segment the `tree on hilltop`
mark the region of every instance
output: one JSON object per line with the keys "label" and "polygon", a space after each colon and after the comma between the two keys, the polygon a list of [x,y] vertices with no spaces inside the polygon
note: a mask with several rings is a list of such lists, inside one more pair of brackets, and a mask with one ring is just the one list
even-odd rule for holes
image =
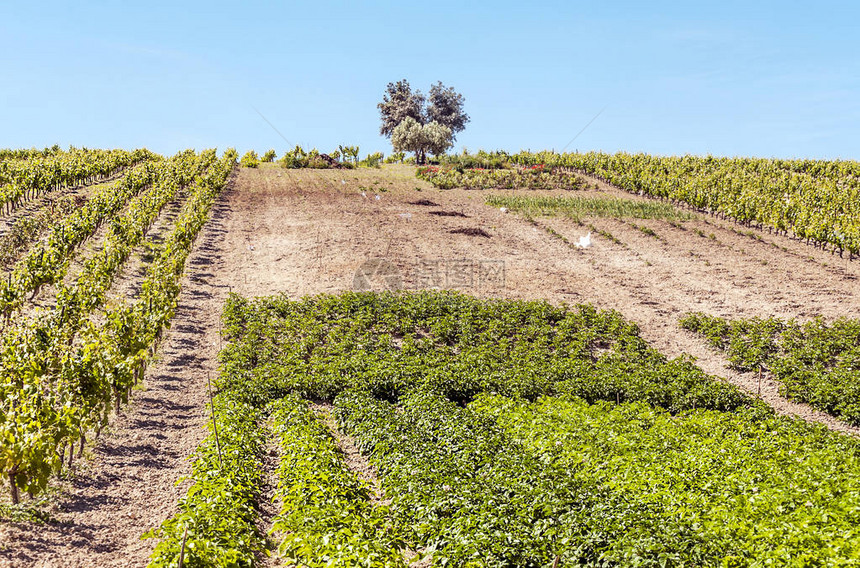
{"label": "tree on hilltop", "polygon": [[380,134],[392,139],[392,144],[395,151],[410,151],[415,153],[417,164],[423,164],[428,153],[439,155],[452,146],[456,133],[464,130],[466,124],[470,119],[463,109],[465,98],[450,87],[445,87],[440,81],[430,87],[429,98],[417,90],[413,92],[407,80],[403,80],[388,84],[382,101],[377,105],[380,111],[381,123]]}

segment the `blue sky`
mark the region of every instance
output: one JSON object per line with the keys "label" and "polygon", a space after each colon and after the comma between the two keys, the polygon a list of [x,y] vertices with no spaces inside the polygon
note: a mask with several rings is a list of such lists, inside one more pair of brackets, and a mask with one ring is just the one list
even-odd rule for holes
{"label": "blue sky", "polygon": [[438,79],[463,93],[472,119],[454,149],[560,149],[602,109],[606,109],[568,149],[664,153],[860,159],[860,4],[845,2],[594,2],[329,2],[150,2],[8,2],[0,6],[0,147],[40,147],[54,144],[99,147],[146,147],[165,154],[191,146],[284,151],[288,144],[255,112],[256,107],[291,143],[331,150],[339,144],[359,144],[363,153],[391,150],[387,140],[379,135],[378,104],[387,83],[404,78],[423,91]]}

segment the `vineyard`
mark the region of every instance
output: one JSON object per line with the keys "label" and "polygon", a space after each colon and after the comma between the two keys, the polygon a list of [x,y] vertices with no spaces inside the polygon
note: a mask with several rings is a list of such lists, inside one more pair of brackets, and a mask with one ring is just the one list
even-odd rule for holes
{"label": "vineyard", "polygon": [[427,167],[393,164],[346,145],[330,155],[296,148],[285,154],[205,150],[160,157],[146,150],[0,150],[0,270],[0,473],[0,566],[310,567],[841,566],[860,564],[860,358],[858,166],[853,162],[501,152],[446,157]]}
{"label": "vineyard", "polygon": [[[821,246],[830,246],[841,255],[846,251],[851,258],[860,254],[860,165],[854,161],[781,160],[771,159],[698,157],[662,157],[644,154],[629,154],[529,152],[515,154],[497,153],[454,159],[456,167],[433,171],[418,170],[418,174],[441,188],[462,187],[478,189],[492,187],[512,187],[488,181],[516,176],[531,179],[536,171],[546,181],[537,185],[524,184],[518,187],[559,187],[558,182],[549,181],[574,171],[585,173],[627,191],[687,205],[698,210],[726,217],[746,225],[753,224],[781,234],[789,234]],[[472,166],[463,173],[462,162]],[[519,170],[504,169],[517,166]]]}
{"label": "vineyard", "polygon": [[[0,467],[8,479],[13,504],[18,502],[21,488],[33,495],[45,488],[50,475],[59,471],[67,460],[71,467],[77,441],[83,446],[88,431],[101,432],[112,406],[117,412],[142,372],[174,310],[178,289],[174,281],[181,275],[185,256],[211,205],[236,160],[230,152],[218,161],[213,150],[198,155],[188,151],[166,160],[132,169],[119,181],[91,198],[85,207],[70,213],[11,270],[1,292],[5,319],[0,357],[3,380]],[[134,303],[104,306],[105,295],[118,271],[167,203],[177,198],[180,192],[188,194],[182,213],[148,269]],[[98,227],[110,223],[101,250],[87,259],[74,279],[64,280],[69,259]],[[47,284],[57,285],[52,305],[21,312],[28,292],[36,293]]]}

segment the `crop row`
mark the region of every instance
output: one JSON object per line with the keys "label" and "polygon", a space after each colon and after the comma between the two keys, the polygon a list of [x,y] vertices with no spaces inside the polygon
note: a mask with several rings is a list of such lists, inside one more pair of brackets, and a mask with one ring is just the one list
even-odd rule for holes
{"label": "crop row", "polygon": [[[481,300],[448,291],[388,294],[354,293],[290,300],[284,296],[248,300],[231,294],[223,312],[228,338],[217,383],[219,398],[248,409],[263,431],[267,414],[280,448],[278,499],[282,510],[273,525],[284,557],[299,566],[348,565],[363,553],[366,566],[402,565],[413,551],[434,566],[807,566],[824,557],[833,565],[848,565],[856,556],[860,445],[850,438],[780,416],[703,373],[687,359],[668,361],[640,340],[637,329],[614,312],[600,312],[589,306],[557,307],[544,302]],[[332,399],[339,428],[351,437],[379,474],[380,501],[345,468],[344,459],[324,424],[301,398]],[[175,564],[183,528],[177,524],[170,535],[172,556],[157,566]],[[216,557],[201,565],[226,565]]]}
{"label": "crop row", "polygon": [[488,394],[470,405],[470,410],[498,425],[513,442],[525,448],[530,457],[565,472],[571,480],[599,488],[606,498],[588,516],[588,523],[615,534],[593,557],[575,565],[752,566],[812,566],[826,558],[830,566],[853,565],[860,553],[860,442],[802,422],[746,412],[727,413],[699,410],[674,416],[641,403],[588,404],[577,398],[545,398],[533,403]]}
{"label": "crop row", "polygon": [[267,449],[265,440],[274,438],[281,450],[277,485],[273,498],[280,510],[273,520],[271,532],[277,535],[279,556],[299,566],[316,567],[388,566],[405,568],[404,541],[392,530],[386,507],[374,505],[370,500],[370,488],[349,471],[330,432],[305,401],[293,395],[256,406],[242,401],[241,389],[220,390],[213,403],[214,419],[209,422],[210,434],[195,452],[191,486],[179,506],[179,512],[144,536],[160,539],[149,564],[149,568],[164,568],[177,565],[181,557],[185,566],[252,566],[271,547],[258,528],[257,522],[264,482],[262,461]]}
{"label": "crop row", "polygon": [[536,567],[553,565],[558,556],[568,565],[575,560],[590,558],[593,551],[607,546],[613,534],[606,530],[591,530],[586,526],[600,503],[606,503],[606,496],[595,493],[591,487],[574,480],[562,469],[530,457],[489,421],[435,394],[417,393],[401,399],[399,408],[364,393],[345,393],[336,399],[335,406],[339,421],[378,470],[394,522],[399,529],[410,532],[413,545],[431,553],[434,566]]}
{"label": "crop row", "polygon": [[213,567],[236,568],[253,566],[257,556],[263,553],[266,544],[256,525],[258,515],[257,502],[262,489],[263,477],[262,459],[266,449],[266,430],[259,426],[264,415],[261,410],[222,396],[212,405],[216,420],[208,423],[210,433],[195,452],[191,475],[192,485],[179,504],[179,512],[155,529],[146,533],[144,538],[159,538],[148,568],[172,568],[181,565],[188,567]]}
{"label": "crop row", "polygon": [[0,237],[0,268],[4,269],[12,266],[31,245],[43,235],[49,232],[51,228],[60,223],[66,217],[71,214],[85,202],[72,196],[62,196],[51,201],[46,205],[30,215],[21,216],[10,225],[9,230]]}
{"label": "crop row", "polygon": [[130,170],[120,181],[102,189],[83,206],[55,224],[50,233],[14,265],[8,278],[0,283],[0,312],[8,322],[13,312],[21,307],[27,294],[36,293],[43,285],[56,283],[65,275],[67,263],[79,245],[96,232],[104,223],[115,215],[135,196],[158,180],[164,165],[148,162]]}
{"label": "crop row", "polygon": [[53,147],[46,147],[40,150],[34,147],[29,149],[16,149],[8,148],[0,149],[0,161],[13,160],[19,160],[43,157],[48,157],[52,155],[60,153],[63,151],[60,146],[55,144]]}
{"label": "crop row", "polygon": [[521,213],[529,217],[561,215],[578,222],[585,218],[596,217],[678,220],[687,220],[693,217],[690,213],[680,210],[667,203],[648,201],[637,201],[630,199],[621,199],[613,197],[588,197],[572,196],[568,197],[508,195],[491,195],[486,200],[487,205],[494,207],[504,207],[512,212]]}
{"label": "crop row", "polygon": [[271,420],[281,451],[275,500],[280,504],[280,512],[274,519],[272,530],[278,534],[280,556],[291,563],[309,568],[369,566],[405,568],[404,541],[393,528],[389,519],[387,507],[373,504],[371,500],[371,488],[361,481],[345,465],[343,457],[328,428],[309,407],[307,402],[293,395],[274,402]]}
{"label": "crop row", "polygon": [[534,403],[492,395],[481,395],[465,409],[433,394],[417,393],[402,398],[397,406],[360,393],[341,395],[335,403],[340,421],[378,469],[396,527],[414,529],[412,545],[432,551],[433,565],[530,566],[693,566],[804,565],[826,556],[838,566],[856,557],[858,540],[860,443],[802,423],[751,412],[692,411],[675,416],[641,403],[588,403],[575,397],[544,398]]}
{"label": "crop row", "polygon": [[124,168],[143,161],[154,159],[155,155],[144,149],[132,151],[116,150],[81,150],[55,153],[45,156],[34,156],[27,159],[0,161],[0,206],[8,210],[17,207],[22,203],[41,194],[61,188],[82,184],[90,184],[97,180],[106,178]]}
{"label": "crop row", "polygon": [[702,313],[689,313],[680,321],[683,328],[705,335],[714,347],[726,351],[731,364],[739,370],[761,372],[767,370],[781,382],[781,394],[794,400],[808,403],[854,425],[860,425],[860,321],[843,318],[829,324],[820,319],[802,323],[774,318],[741,319],[732,321]]}
{"label": "crop row", "polygon": [[427,166],[416,169],[416,176],[429,182],[441,189],[463,188],[468,189],[554,189],[575,190],[588,188],[586,182],[578,175],[562,171],[545,171],[541,168],[535,169],[519,169],[507,170],[495,169],[491,170],[452,168],[442,168],[431,166]]}
{"label": "crop row", "polygon": [[[66,448],[71,464],[75,441],[85,442],[86,429],[94,426],[98,432],[105,423],[112,399],[118,408],[154,353],[154,345],[172,316],[179,289],[178,280],[195,236],[204,223],[214,198],[223,186],[235,160],[235,152],[229,152],[189,187],[190,196],[155,258],[147,269],[138,300],[131,306],[120,303],[97,320],[88,321],[87,314],[101,303],[114,273],[128,255],[131,241],[139,240],[161,207],[178,189],[177,178],[164,179],[113,225],[111,235],[115,236],[86,266],[73,287],[62,289],[56,305],[49,313],[35,316],[5,330],[0,360],[3,416],[0,420],[0,469],[8,476],[14,500],[20,487],[34,493],[44,488],[50,474],[62,466]],[[184,164],[192,169],[212,161],[213,154],[208,153]]]}
{"label": "crop row", "polygon": [[860,165],[856,162],[821,162],[806,160],[780,160],[747,158],[683,157],[662,157],[643,154],[609,154],[594,152],[583,154],[558,154],[553,152],[523,153],[510,156],[511,162],[523,166],[541,164],[548,168],[568,168],[587,173],[628,191],[688,204],[696,209],[726,216],[746,224],[756,224],[822,245],[830,245],[841,254],[844,250],[852,257],[860,253]]}
{"label": "crop row", "polygon": [[547,394],[574,394],[590,401],[601,400],[621,401],[638,400],[676,412],[691,408],[733,409],[753,403],[735,387],[707,375],[686,358],[668,360],[640,338],[638,328],[613,311],[599,311],[588,305],[557,307],[542,301],[480,300],[466,295],[444,292],[426,292],[410,294],[347,293],[293,301],[284,296],[249,301],[232,295],[224,309],[228,333],[239,340],[231,344],[227,365],[236,371],[225,375],[242,386],[247,401],[267,400],[287,392],[297,392],[307,397],[331,400],[344,389],[367,388],[380,398],[392,399],[415,387],[440,393],[450,400],[467,401],[480,392],[489,391],[532,398]]}

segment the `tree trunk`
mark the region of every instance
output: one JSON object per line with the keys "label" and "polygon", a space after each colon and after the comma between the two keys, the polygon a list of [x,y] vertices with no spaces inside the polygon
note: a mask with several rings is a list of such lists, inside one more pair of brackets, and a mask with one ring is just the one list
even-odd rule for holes
{"label": "tree trunk", "polygon": [[19,504],[19,493],[18,488],[16,484],[16,480],[17,466],[8,472],[8,477],[10,484],[11,495],[12,503],[16,505]]}

